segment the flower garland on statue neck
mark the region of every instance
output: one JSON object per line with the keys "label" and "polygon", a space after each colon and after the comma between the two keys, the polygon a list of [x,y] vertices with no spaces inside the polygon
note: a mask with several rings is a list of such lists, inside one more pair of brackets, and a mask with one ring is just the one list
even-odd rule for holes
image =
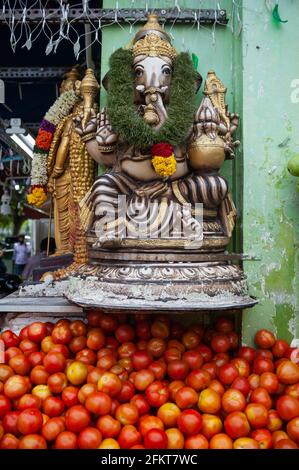
{"label": "flower garland on statue neck", "polygon": [[47,167],[47,161],[49,152],[56,128],[60,121],[71,113],[73,108],[80,98],[75,93],[72,89],[61,94],[45,115],[40,125],[34,147],[31,172],[31,184],[30,191],[27,196],[28,203],[37,207],[42,206],[47,199],[47,184],[48,180]]}
{"label": "flower garland on statue neck", "polygon": [[152,164],[157,174],[163,177],[171,176],[176,170],[176,161],[174,155],[174,147],[179,146],[187,138],[193,123],[195,108],[195,91],[196,73],[190,56],[186,53],[180,53],[175,59],[173,65],[173,73],[170,90],[170,103],[167,109],[167,119],[160,129],[156,130],[146,123],[138,114],[134,100],[133,56],[130,50],[119,49],[112,54],[110,61],[108,92],[108,104],[107,109],[109,118],[113,127],[123,140],[142,150],[149,150],[152,156]]}

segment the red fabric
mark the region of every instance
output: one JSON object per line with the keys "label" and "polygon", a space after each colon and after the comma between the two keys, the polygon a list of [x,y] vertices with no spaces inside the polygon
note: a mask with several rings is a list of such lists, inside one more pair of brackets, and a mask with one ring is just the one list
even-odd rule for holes
{"label": "red fabric", "polygon": [[159,142],[161,143],[154,144],[151,148],[151,156],[153,157],[155,156],[170,157],[174,152],[173,146],[171,144],[164,142]]}

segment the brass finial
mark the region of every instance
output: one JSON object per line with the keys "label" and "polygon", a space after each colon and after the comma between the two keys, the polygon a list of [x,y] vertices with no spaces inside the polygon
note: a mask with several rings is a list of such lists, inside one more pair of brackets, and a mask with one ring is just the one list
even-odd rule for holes
{"label": "brass finial", "polygon": [[88,120],[90,116],[91,110],[94,104],[95,98],[97,94],[99,89],[99,85],[95,77],[93,70],[90,68],[88,68],[85,73],[85,75],[81,82],[80,90],[83,101],[83,107],[84,111],[83,112],[84,116],[82,122],[83,128]]}
{"label": "brass finial", "polygon": [[158,21],[158,15],[153,13],[152,13],[148,15],[148,19],[146,23],[136,34],[133,41],[134,44],[139,40],[149,34],[153,33],[157,35],[161,38],[170,42],[171,38],[170,37],[164,30],[161,26]]}

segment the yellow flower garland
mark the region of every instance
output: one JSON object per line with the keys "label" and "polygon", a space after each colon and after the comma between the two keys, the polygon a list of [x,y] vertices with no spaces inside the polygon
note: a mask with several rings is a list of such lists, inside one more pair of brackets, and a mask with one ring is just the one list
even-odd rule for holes
{"label": "yellow flower garland", "polygon": [[153,156],[152,159],[152,163],[156,173],[163,177],[167,177],[172,175],[176,170],[176,161],[173,153],[172,155],[168,157],[160,156]]}
{"label": "yellow flower garland", "polygon": [[27,200],[29,203],[30,204],[34,205],[37,207],[39,207],[43,205],[47,199],[47,196],[43,188],[41,187],[35,187],[27,196]]}

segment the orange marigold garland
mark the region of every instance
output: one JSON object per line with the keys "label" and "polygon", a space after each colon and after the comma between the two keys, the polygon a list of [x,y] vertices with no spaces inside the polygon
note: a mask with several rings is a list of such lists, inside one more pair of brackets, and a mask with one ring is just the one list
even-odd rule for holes
{"label": "orange marigold garland", "polygon": [[154,144],[151,148],[152,163],[155,170],[157,174],[163,177],[168,177],[172,175],[176,170],[176,162],[174,154],[174,150],[172,145],[166,142],[159,142],[161,143]]}

